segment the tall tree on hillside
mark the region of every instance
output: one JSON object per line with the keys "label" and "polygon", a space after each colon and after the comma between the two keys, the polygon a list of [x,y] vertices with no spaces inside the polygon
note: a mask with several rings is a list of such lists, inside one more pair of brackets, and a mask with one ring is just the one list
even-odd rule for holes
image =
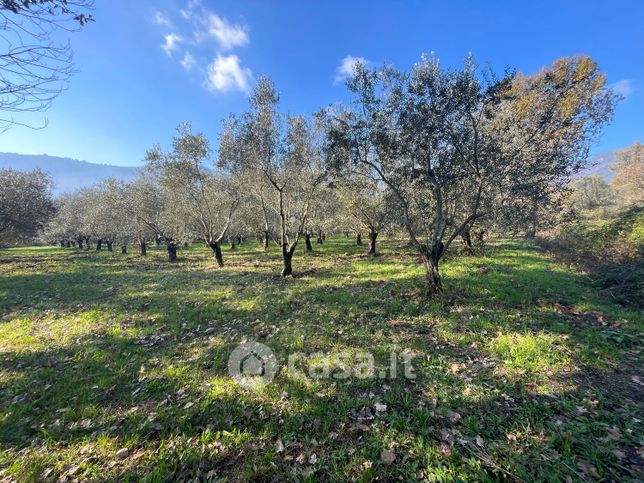
{"label": "tall tree on hillside", "polygon": [[63,90],[74,72],[72,62],[72,51],[69,43],[58,43],[55,39],[55,33],[60,30],[73,31],[94,20],[90,12],[93,8],[93,0],[0,0],[0,132],[5,131],[18,122],[12,117],[14,113],[25,112],[42,112],[49,108],[53,99]]}
{"label": "tall tree on hillside", "polygon": [[54,205],[51,192],[52,182],[50,177],[45,173],[39,170],[27,172],[20,172],[9,169],[0,169],[0,246],[12,245],[27,242],[37,234],[54,213]]}
{"label": "tall tree on hillside", "polygon": [[426,270],[429,296],[443,292],[439,264],[450,244],[467,229],[495,208],[499,190],[509,197],[522,196],[534,203],[564,187],[571,174],[583,167],[588,142],[612,115],[615,96],[604,87],[605,79],[593,61],[587,58],[576,57],[557,61],[553,65],[532,76],[508,74],[499,79],[490,73],[482,73],[470,57],[460,70],[444,70],[434,58],[423,58],[408,75],[389,68],[378,71],[359,64],[347,84],[353,98],[352,105],[328,111],[328,134],[326,148],[330,165],[341,172],[358,167],[363,173],[384,183],[398,202],[401,219],[409,235],[411,243],[418,250]]}
{"label": "tall tree on hillside", "polygon": [[628,148],[618,152],[616,156],[616,161],[612,167],[615,173],[611,183],[616,193],[617,198],[620,203],[624,205],[628,205],[644,203],[644,146],[639,141]]}

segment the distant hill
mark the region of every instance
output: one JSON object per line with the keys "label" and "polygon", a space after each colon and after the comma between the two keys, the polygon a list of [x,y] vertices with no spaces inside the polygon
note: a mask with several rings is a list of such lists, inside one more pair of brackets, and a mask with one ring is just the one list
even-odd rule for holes
{"label": "distant hill", "polygon": [[610,181],[616,173],[610,169],[610,165],[615,161],[615,154],[617,150],[592,155],[590,158],[589,163],[591,167],[586,169],[579,173],[579,176],[588,176],[592,174],[597,174],[604,178],[606,181]]}
{"label": "distant hill", "polygon": [[[44,155],[27,155],[11,153],[0,153],[0,169],[9,168],[21,171],[28,171],[38,168],[49,173],[54,181],[54,193],[59,194],[94,185],[98,182],[107,178],[112,177],[128,181],[136,178],[138,167],[125,167],[92,163],[68,158]],[[581,172],[577,176],[587,176],[591,174],[598,174],[608,181],[614,176],[614,172],[609,169],[609,165],[614,162],[615,150],[594,155],[590,158],[590,162],[593,166]]]}
{"label": "distant hill", "polygon": [[37,168],[47,172],[52,176],[54,183],[54,193],[59,194],[94,185],[100,181],[112,177],[128,181],[136,178],[138,167],[126,167],[98,164],[67,158],[44,155],[27,155],[11,153],[0,153],[0,169],[9,168],[20,171],[29,171]]}

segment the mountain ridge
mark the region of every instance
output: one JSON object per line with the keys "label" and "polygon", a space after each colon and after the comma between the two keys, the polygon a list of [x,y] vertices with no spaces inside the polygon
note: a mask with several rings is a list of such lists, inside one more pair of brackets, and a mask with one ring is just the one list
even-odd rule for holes
{"label": "mountain ridge", "polygon": [[[126,181],[134,180],[140,168],[135,166],[120,166],[90,162],[61,156],[22,154],[16,153],[0,152],[0,169],[8,168],[20,171],[29,171],[35,169],[40,169],[47,172],[51,175],[54,182],[53,193],[57,195],[81,188],[92,186],[103,180],[112,177]],[[577,176],[587,176],[593,174],[598,174],[608,181],[613,177],[614,173],[609,166],[614,162],[616,150],[594,154],[589,159],[591,166],[581,171]]]}
{"label": "mountain ridge", "polygon": [[125,181],[129,181],[135,178],[140,168],[96,163],[65,157],[45,155],[37,155],[0,152],[0,169],[7,168],[22,171],[30,171],[34,169],[40,169],[50,174],[54,182],[53,191],[56,195],[91,186],[105,179],[112,177]]}

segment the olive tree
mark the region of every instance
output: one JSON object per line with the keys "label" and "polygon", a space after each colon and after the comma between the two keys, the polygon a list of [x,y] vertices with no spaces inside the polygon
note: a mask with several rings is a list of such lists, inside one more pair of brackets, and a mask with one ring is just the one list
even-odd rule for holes
{"label": "olive tree", "polygon": [[426,271],[429,296],[443,292],[439,266],[444,254],[454,240],[495,209],[499,191],[510,197],[523,196],[536,204],[543,195],[563,189],[571,174],[583,167],[588,143],[612,114],[615,96],[605,88],[605,79],[591,59],[578,57],[556,61],[553,66],[531,76],[508,72],[501,78],[481,71],[470,57],[461,69],[443,69],[436,59],[424,57],[409,73],[401,73],[389,67],[377,70],[359,64],[346,84],[353,97],[351,105],[327,110],[327,159],[332,167],[341,172],[350,168],[382,182],[396,199],[398,213],[413,245],[419,253]]}
{"label": "olive tree", "polygon": [[265,210],[267,223],[271,212],[277,213],[278,222],[278,236],[283,261],[282,276],[292,275],[292,261],[293,255],[311,213],[313,199],[323,179],[322,165],[313,125],[303,117],[283,116],[278,110],[279,96],[272,81],[264,77],[259,80],[250,97],[250,109],[239,118],[231,117],[226,124],[226,130],[221,140],[219,157],[221,165],[239,173],[245,172],[264,180],[267,191],[261,195],[262,209]]}
{"label": "olive tree", "polygon": [[0,169],[0,245],[10,245],[23,243],[28,241],[38,234],[54,211],[54,205],[51,193],[52,181],[49,175],[39,170],[27,172],[21,172],[9,169]]}
{"label": "olive tree", "polygon": [[165,192],[172,196],[173,211],[181,217],[176,221],[185,220],[191,226],[204,242],[213,251],[217,264],[221,267],[224,263],[221,246],[239,202],[239,196],[233,180],[207,170],[204,164],[210,154],[210,144],[202,133],[192,134],[190,123],[183,123],[177,129],[177,134],[173,139],[171,152],[164,152],[158,146],[149,151],[146,156],[149,168],[156,172],[157,177]]}
{"label": "olive tree", "polygon": [[147,256],[147,241],[162,235],[160,228],[161,215],[163,211],[163,201],[159,187],[149,175],[146,171],[141,171],[136,179],[126,185],[123,194],[123,212],[122,216],[126,217],[130,227],[130,231],[134,240],[138,243],[141,256]]}
{"label": "olive tree", "polygon": [[362,231],[367,231],[369,242],[368,254],[373,256],[377,254],[376,246],[377,238],[381,231],[387,227],[390,221],[390,207],[387,202],[387,194],[382,182],[375,179],[354,175],[339,179],[334,184],[336,188],[340,204],[345,211],[350,224],[355,232],[360,235]]}

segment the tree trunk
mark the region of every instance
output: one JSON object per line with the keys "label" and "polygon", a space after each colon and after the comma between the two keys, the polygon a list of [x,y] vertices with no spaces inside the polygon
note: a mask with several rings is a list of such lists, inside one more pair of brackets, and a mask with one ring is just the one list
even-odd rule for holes
{"label": "tree trunk", "polygon": [[236,239],[235,237],[231,237],[229,240],[230,248],[231,250],[235,250],[237,246],[236,243]]}
{"label": "tree trunk", "polygon": [[162,238],[161,236],[157,236],[155,239],[155,242],[157,246],[160,246]]}
{"label": "tree trunk", "polygon": [[345,238],[349,238],[349,232],[345,232]]}
{"label": "tree trunk", "polygon": [[223,255],[221,249],[221,243],[220,241],[217,241],[213,242],[209,242],[209,245],[214,254],[217,263],[219,267],[223,267],[224,265]]}
{"label": "tree trunk", "polygon": [[121,246],[121,253],[123,254],[127,254],[127,245],[123,244]]}
{"label": "tree trunk", "polygon": [[361,236],[361,233],[358,233],[356,239],[356,245],[360,246],[364,245],[363,244]]}
{"label": "tree trunk", "polygon": [[113,250],[113,241],[109,240],[106,241],[107,246],[107,250],[110,252],[114,251]]}
{"label": "tree trunk", "polygon": [[265,251],[268,250],[269,246],[269,233],[268,231],[264,231],[263,234],[263,247]]}
{"label": "tree trunk", "polygon": [[486,231],[482,229],[477,232],[475,232],[475,236],[478,244],[482,246],[483,244],[484,246],[484,239]]}
{"label": "tree trunk", "polygon": [[323,244],[323,237],[322,230],[318,230],[317,235],[317,241],[316,239],[317,244]]}
{"label": "tree trunk", "polygon": [[426,271],[427,291],[427,295],[430,299],[443,293],[442,283],[439,271],[439,262],[443,253],[443,244],[439,241],[439,245],[435,247],[431,251],[425,246],[421,247],[421,258]]}
{"label": "tree trunk", "polygon": [[96,250],[99,251],[102,249],[102,239],[98,239],[96,243]]}
{"label": "tree trunk", "polygon": [[283,268],[281,274],[283,277],[291,275],[292,277],[292,259],[295,248],[295,244],[289,249],[286,243],[283,243],[281,248],[283,260]]}
{"label": "tree trunk", "polygon": [[369,250],[368,254],[371,255],[376,255],[376,239],[377,241],[378,232],[376,231],[371,231],[369,234]]}
{"label": "tree trunk", "polygon": [[144,241],[140,241],[140,255],[142,256],[146,256],[147,254],[147,249],[146,242]]}
{"label": "tree trunk", "polygon": [[89,237],[87,237],[85,238],[86,250],[90,250],[91,248],[91,243]]}
{"label": "tree trunk", "polygon": [[311,241],[311,236],[309,233],[305,233],[304,235],[305,239],[305,244],[307,253],[308,252],[312,252],[314,251],[313,248]]}
{"label": "tree trunk", "polygon": [[172,242],[167,242],[167,244],[168,260],[171,262],[175,262],[177,259],[177,247],[176,243]]}
{"label": "tree trunk", "polygon": [[83,249],[83,243],[84,239],[82,237],[78,237],[77,239],[77,243],[78,249]]}
{"label": "tree trunk", "polygon": [[466,227],[461,234],[461,237],[464,245],[465,251],[465,252],[470,254],[473,253],[473,247],[470,229]]}

